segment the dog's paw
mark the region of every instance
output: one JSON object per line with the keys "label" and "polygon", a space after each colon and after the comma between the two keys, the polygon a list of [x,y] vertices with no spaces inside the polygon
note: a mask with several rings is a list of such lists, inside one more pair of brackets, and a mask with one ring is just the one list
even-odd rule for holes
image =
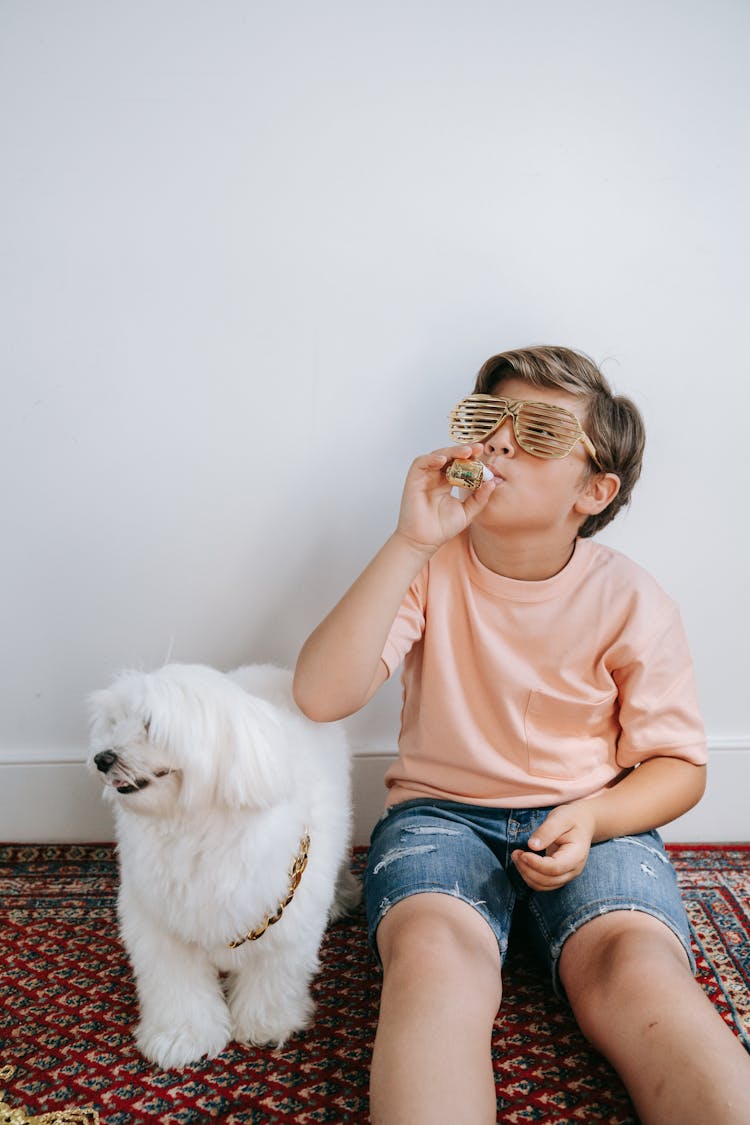
{"label": "dog's paw", "polygon": [[164,1070],[179,1069],[198,1062],[202,1057],[215,1058],[229,1043],[230,1034],[228,1026],[222,1024],[212,1027],[193,1027],[183,1024],[174,1026],[140,1026],[137,1035],[137,1046],[141,1053]]}
{"label": "dog's paw", "polygon": [[264,1006],[253,1003],[249,1006],[242,1007],[236,1003],[232,1010],[232,1037],[239,1043],[249,1043],[256,1047],[275,1046],[280,1047],[293,1035],[307,1030],[313,1020],[314,1003],[306,989],[295,997],[287,996]]}
{"label": "dog's paw", "polygon": [[256,1021],[244,1021],[236,1025],[233,1032],[233,1038],[236,1042],[252,1046],[278,1048],[283,1046],[294,1034],[307,1030],[312,1020],[307,1019],[304,1023],[283,1023],[276,1021],[265,1023],[260,1023]]}

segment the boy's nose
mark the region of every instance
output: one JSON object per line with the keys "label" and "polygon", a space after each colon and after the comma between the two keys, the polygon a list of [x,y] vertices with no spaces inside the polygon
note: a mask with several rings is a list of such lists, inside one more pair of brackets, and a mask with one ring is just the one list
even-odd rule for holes
{"label": "boy's nose", "polygon": [[509,414],[500,425],[483,442],[485,448],[490,455],[494,454],[513,455],[515,452],[515,447],[512,417]]}

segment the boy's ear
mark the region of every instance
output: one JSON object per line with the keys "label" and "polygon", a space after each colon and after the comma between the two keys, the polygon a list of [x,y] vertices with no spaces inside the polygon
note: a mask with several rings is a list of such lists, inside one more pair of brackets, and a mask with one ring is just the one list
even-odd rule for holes
{"label": "boy's ear", "polygon": [[577,513],[587,516],[599,514],[611,503],[619,491],[621,483],[619,476],[613,473],[600,473],[590,476],[583,491],[574,504],[574,509]]}

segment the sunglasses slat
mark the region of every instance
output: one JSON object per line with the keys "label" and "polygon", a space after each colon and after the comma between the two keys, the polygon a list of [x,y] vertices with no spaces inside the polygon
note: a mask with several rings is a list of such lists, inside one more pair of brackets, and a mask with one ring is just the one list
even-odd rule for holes
{"label": "sunglasses slat", "polygon": [[519,444],[527,451],[543,457],[554,458],[565,456],[569,453],[575,443],[561,443],[553,441],[544,441],[536,438],[530,439],[525,438],[522,442],[519,438]]}
{"label": "sunglasses slat", "polygon": [[544,449],[569,451],[580,438],[580,435],[568,431],[562,432],[542,429],[537,426],[530,427],[526,426],[519,426],[517,434],[520,443],[531,445]]}

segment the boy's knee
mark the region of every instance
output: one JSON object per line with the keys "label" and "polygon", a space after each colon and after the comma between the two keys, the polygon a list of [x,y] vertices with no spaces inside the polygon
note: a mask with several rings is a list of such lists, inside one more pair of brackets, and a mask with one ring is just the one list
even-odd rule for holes
{"label": "boy's knee", "polygon": [[564,946],[560,964],[561,981],[581,1027],[586,1032],[588,1026],[593,1031],[600,1018],[609,1019],[612,1011],[624,1004],[638,1001],[639,994],[653,994],[655,984],[668,979],[674,974],[691,974],[687,957],[680,941],[667,925],[652,916],[639,912],[616,911],[587,922]]}
{"label": "boy's knee", "polygon": [[472,974],[482,975],[483,970],[500,980],[500,952],[495,935],[484,918],[468,903],[444,894],[425,893],[414,895],[395,904],[382,920],[377,932],[378,949],[386,976],[399,972],[445,978],[454,970],[459,973],[469,970]]}

